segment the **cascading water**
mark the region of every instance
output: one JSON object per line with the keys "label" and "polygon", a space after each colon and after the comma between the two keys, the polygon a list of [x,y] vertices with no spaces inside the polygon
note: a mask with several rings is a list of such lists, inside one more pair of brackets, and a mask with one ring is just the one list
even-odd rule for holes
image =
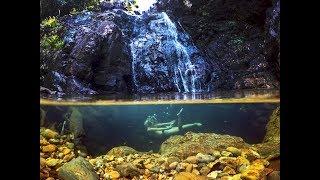
{"label": "cascading water", "polygon": [[[202,70],[197,67],[204,61],[202,57],[197,56],[197,50],[190,40],[189,36],[184,32],[179,32],[175,24],[171,20],[165,12],[160,13],[148,14],[146,13],[140,16],[136,16],[131,40],[130,47],[132,58],[132,66],[133,80],[138,92],[164,92],[168,91],[189,92],[194,93],[203,91],[202,90],[200,79],[202,78],[197,73]],[[192,62],[198,61],[198,65]]]}
{"label": "cascading water", "polygon": [[[213,89],[211,85],[213,75],[212,61],[198,51],[188,34],[183,28],[179,21],[171,19],[165,12],[157,12],[156,6],[149,11],[147,7],[132,5],[134,9],[123,10],[124,3],[112,5],[107,3],[102,6],[103,12],[82,12],[76,15],[66,17],[63,21],[63,25],[66,29],[64,40],[66,50],[58,58],[57,62],[62,62],[54,66],[53,73],[47,72],[47,79],[53,79],[48,84],[42,84],[64,94],[99,94],[120,92],[121,93],[136,93],[140,94],[153,93],[164,93],[181,92],[185,95],[193,94],[198,92],[209,91]],[[150,7],[156,0],[148,0]],[[46,62],[46,55],[43,62]]]}

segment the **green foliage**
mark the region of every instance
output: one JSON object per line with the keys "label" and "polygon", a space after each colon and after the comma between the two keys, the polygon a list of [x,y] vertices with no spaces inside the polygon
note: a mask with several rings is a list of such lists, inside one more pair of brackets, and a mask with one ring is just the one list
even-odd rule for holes
{"label": "green foliage", "polygon": [[244,42],[244,38],[242,37],[236,37],[235,39],[231,40],[231,43],[236,45],[240,45]]}
{"label": "green foliage", "polygon": [[86,5],[86,9],[90,11],[96,10],[98,7],[100,3],[100,1],[98,0],[89,0],[88,4],[87,2]]}
{"label": "green foliage", "polygon": [[72,8],[72,10],[70,12],[71,15],[74,15],[78,13],[77,9],[76,8]]}
{"label": "green foliage", "polygon": [[41,22],[41,24],[43,27],[50,28],[55,28],[61,25],[59,24],[58,20],[54,17],[49,17],[47,18]]}
{"label": "green foliage", "polygon": [[48,36],[46,35],[41,39],[40,46],[46,49],[58,50],[62,49],[64,45],[64,41],[57,35],[52,35]]}
{"label": "green foliage", "polygon": [[41,39],[40,41],[40,45],[43,49],[50,50],[54,50],[54,51],[62,49],[64,45],[64,41],[61,39],[59,35],[62,33],[63,29],[63,28],[56,17],[49,17],[47,18],[41,22],[40,27],[40,35]]}

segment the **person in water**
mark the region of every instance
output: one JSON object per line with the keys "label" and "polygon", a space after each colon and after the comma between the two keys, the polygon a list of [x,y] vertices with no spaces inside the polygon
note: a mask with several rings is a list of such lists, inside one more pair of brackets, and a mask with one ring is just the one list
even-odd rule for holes
{"label": "person in water", "polygon": [[187,124],[182,125],[181,120],[181,116],[180,116],[183,110],[183,108],[182,107],[178,113],[177,112],[178,119],[165,123],[159,123],[156,117],[156,114],[150,116],[149,115],[144,123],[144,124],[147,128],[147,132],[152,135],[158,136],[158,137],[170,135],[177,133],[181,131],[189,128],[202,126],[202,124],[201,123],[197,123]]}

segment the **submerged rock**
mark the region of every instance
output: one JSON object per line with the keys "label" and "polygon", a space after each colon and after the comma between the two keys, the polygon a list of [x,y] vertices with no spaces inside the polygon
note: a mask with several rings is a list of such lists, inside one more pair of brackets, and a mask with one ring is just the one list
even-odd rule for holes
{"label": "submerged rock", "polygon": [[280,171],[275,171],[271,172],[269,175],[268,173],[267,180],[280,180]]}
{"label": "submerged rock", "polygon": [[253,145],[253,147],[257,148],[257,149],[259,153],[262,157],[269,157],[269,156],[273,157],[280,156],[280,106],[273,111],[271,117],[270,115],[269,121],[266,127],[267,132],[262,143]]}
{"label": "submerged rock", "polygon": [[46,130],[41,130],[40,134],[44,137],[48,139],[56,138],[60,135],[58,133],[50,129],[44,129]]}
{"label": "submerged rock", "polygon": [[131,154],[135,154],[139,152],[134,149],[130,147],[126,146],[118,146],[120,147],[115,147],[113,148],[109,151],[108,151],[107,155],[110,156],[120,157],[125,156]]}
{"label": "submerged rock", "polygon": [[52,152],[56,151],[57,147],[54,145],[50,144],[42,147],[42,152]]}
{"label": "submerged rock", "polygon": [[135,176],[139,176],[137,175],[142,174],[141,170],[135,166],[131,163],[124,163],[116,166],[116,170],[120,173],[121,176],[126,177],[131,177],[131,178]]}
{"label": "submerged rock", "polygon": [[269,119],[269,122],[267,123],[266,130],[266,134],[264,138],[263,142],[280,142],[280,107],[277,107],[272,113],[272,114]]}
{"label": "submerged rock", "polygon": [[82,157],[76,157],[78,158],[74,159],[60,167],[58,171],[58,175],[60,179],[67,180],[73,179],[82,180],[97,180],[100,178],[99,177],[94,170],[93,166],[86,160]]}
{"label": "submerged rock", "polygon": [[206,163],[211,162],[215,160],[215,157],[212,156],[207,154],[198,153],[196,156],[198,162],[202,163]]}
{"label": "submerged rock", "polygon": [[160,150],[160,154],[167,156],[176,156],[182,159],[184,159],[192,155],[196,155],[197,153],[201,153],[210,154],[214,150],[225,149],[226,147],[233,146],[239,148],[248,147],[249,145],[244,142],[242,138],[228,135],[221,135],[213,133],[195,133],[189,132],[182,136],[178,135],[172,136],[161,144]]}
{"label": "submerged rock", "polygon": [[193,173],[185,172],[180,172],[180,173],[175,175],[174,178],[174,180],[206,180],[206,177],[204,176],[197,175]]}

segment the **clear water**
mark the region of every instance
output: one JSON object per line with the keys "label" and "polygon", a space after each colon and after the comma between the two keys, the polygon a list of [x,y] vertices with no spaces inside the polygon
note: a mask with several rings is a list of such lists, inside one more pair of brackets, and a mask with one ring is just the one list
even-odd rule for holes
{"label": "clear water", "polygon": [[[89,154],[96,155],[104,154],[113,147],[124,145],[132,147],[139,151],[152,151],[157,152],[161,144],[171,135],[185,134],[187,131],[212,133],[233,135],[241,137],[248,143],[252,144],[262,142],[265,134],[265,127],[272,112],[279,104],[277,103],[229,103],[227,104],[162,104],[140,105],[114,105],[102,106],[92,105],[76,106],[42,105],[41,108],[46,111],[46,120],[41,125],[47,127],[55,128],[59,133],[64,128],[64,132],[68,132],[69,127],[68,122],[64,124],[68,110],[75,109],[80,112],[77,121],[81,122],[78,129],[83,129],[84,134],[82,142],[88,150]],[[146,118],[151,115],[155,115],[158,122],[162,123],[176,120],[180,117],[182,125],[199,123],[203,126],[194,126],[189,128],[183,129],[179,132],[168,135],[158,136],[147,132],[147,128],[145,125]],[[183,109],[179,116],[177,115],[182,108]]]}

